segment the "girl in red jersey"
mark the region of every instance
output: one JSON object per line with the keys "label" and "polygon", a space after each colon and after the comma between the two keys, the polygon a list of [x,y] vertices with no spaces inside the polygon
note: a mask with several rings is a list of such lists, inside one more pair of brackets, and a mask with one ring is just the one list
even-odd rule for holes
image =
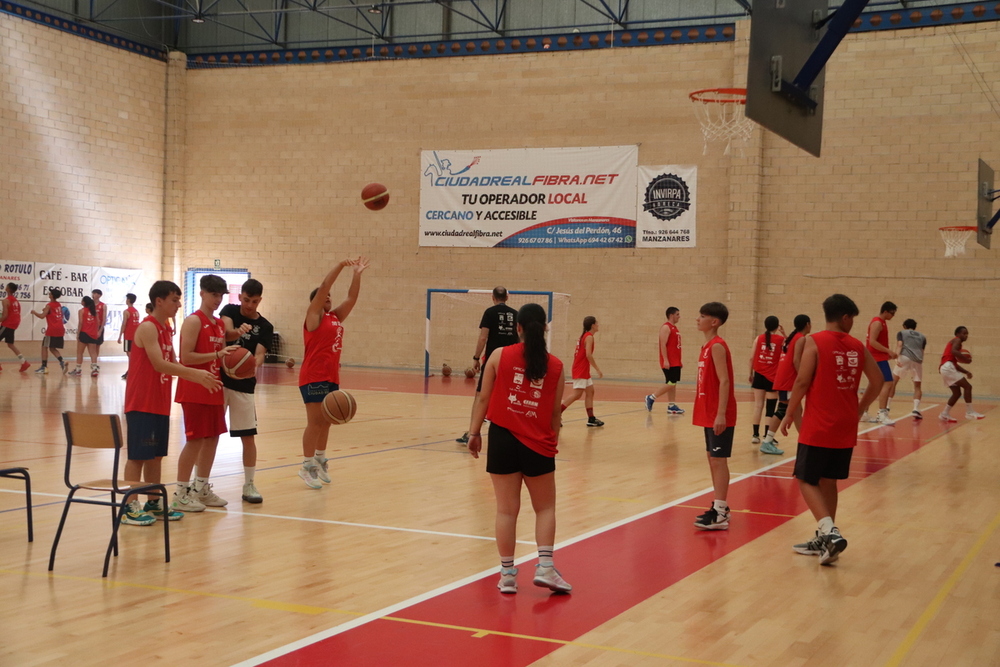
{"label": "girl in red jersey", "polygon": [[79,312],[78,323],[78,339],[76,363],[76,368],[67,374],[74,376],[80,376],[84,353],[86,349],[91,359],[91,375],[96,377],[98,373],[97,368],[97,340],[99,328],[96,305],[91,297],[84,296],[81,301],[82,307]]}
{"label": "girl in red jersey", "polygon": [[517,518],[519,514],[522,482],[527,487],[536,516],[535,532],[539,558],[533,581],[534,585],[560,593],[569,593],[572,589],[553,565],[553,546],[555,542],[555,508],[556,492],[554,475],[561,411],[554,409],[560,403],[564,388],[563,363],[547,352],[545,340],[546,316],[544,309],[537,304],[525,304],[518,312],[516,329],[522,343],[496,349],[490,356],[484,369],[482,388],[474,408],[469,430],[469,450],[477,459],[482,448],[481,428],[485,417],[490,420],[486,470],[491,476],[497,503],[495,528],[497,545],[501,561],[501,574],[498,587],[502,593],[517,593],[517,571],[514,565]]}
{"label": "girl in red jersey", "polygon": [[[302,435],[303,465],[297,473],[307,486],[317,489],[330,482],[327,459],[325,454],[330,425],[323,414],[322,403],[327,393],[339,389],[343,328],[342,323],[352,311],[358,299],[362,273],[369,267],[369,260],[363,256],[355,260],[346,259],[337,264],[327,275],[320,286],[312,292],[303,327],[305,350],[299,376],[299,386],[307,414],[307,425]],[[353,275],[346,299],[334,309],[329,295],[332,285],[345,267],[353,267]]]}
{"label": "girl in red jersey", "polygon": [[[784,336],[778,318],[774,316],[769,316],[764,321],[765,333],[758,336],[752,349],[749,362],[750,366],[749,380],[751,384],[755,400],[753,416],[753,444],[761,444],[759,429],[762,413],[766,407],[766,416],[769,421],[773,417],[778,396],[773,387]],[[765,437],[769,432],[769,423],[765,428]],[[766,451],[763,453],[782,453],[779,451]],[[776,449],[772,443],[771,448]]]}
{"label": "girl in red jersey", "polygon": [[65,363],[59,351],[64,348],[65,324],[64,326],[62,307],[58,300],[62,295],[62,291],[54,286],[49,292],[50,302],[39,312],[32,310],[31,314],[38,318],[46,320],[41,350],[42,365],[35,374],[48,374],[47,363],[50,348],[53,354],[59,362],[62,372],[66,371]]}
{"label": "girl in red jersey", "polygon": [[594,334],[600,330],[596,317],[588,316],[583,319],[583,332],[576,345],[572,370],[573,392],[561,407],[561,411],[565,411],[570,405],[581,397],[585,395],[585,406],[588,417],[587,427],[602,427],[605,423],[595,417],[593,408],[594,396],[594,388],[591,376],[591,366],[597,373],[598,380],[604,376],[596,363],[593,355],[594,349]]}
{"label": "girl in red jersey", "polygon": [[[811,331],[811,318],[804,314],[799,314],[793,319],[794,330],[784,341],[779,359],[773,387],[778,394],[778,403],[773,416],[769,424],[769,429],[764,438],[760,451],[764,453],[782,455],[784,450],[778,449],[774,436],[786,414],[789,395],[793,388],[803,345],[802,341]],[[801,427],[801,408],[792,415],[797,428]]]}

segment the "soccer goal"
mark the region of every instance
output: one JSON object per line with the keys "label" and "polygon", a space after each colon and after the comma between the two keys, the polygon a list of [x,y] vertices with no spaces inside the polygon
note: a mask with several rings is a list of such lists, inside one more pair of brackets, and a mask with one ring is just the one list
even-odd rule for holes
{"label": "soccer goal", "polygon": [[[474,363],[472,358],[479,331],[479,324],[484,310],[492,305],[492,290],[472,289],[440,289],[432,288],[427,290],[425,337],[425,377],[430,377],[432,368],[439,369],[446,362],[458,376]],[[551,353],[561,356],[566,348],[569,334],[568,322],[570,295],[558,292],[509,290],[507,304],[516,310],[526,303],[538,303],[545,308],[548,321],[547,345]]]}

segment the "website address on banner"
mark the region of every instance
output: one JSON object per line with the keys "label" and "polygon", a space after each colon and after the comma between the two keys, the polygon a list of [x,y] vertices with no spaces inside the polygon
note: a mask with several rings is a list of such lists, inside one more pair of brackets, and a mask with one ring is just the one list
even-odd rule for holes
{"label": "website address on banner", "polygon": [[427,230],[423,232],[425,236],[463,237],[486,238],[499,238],[503,236],[503,231],[463,230]]}

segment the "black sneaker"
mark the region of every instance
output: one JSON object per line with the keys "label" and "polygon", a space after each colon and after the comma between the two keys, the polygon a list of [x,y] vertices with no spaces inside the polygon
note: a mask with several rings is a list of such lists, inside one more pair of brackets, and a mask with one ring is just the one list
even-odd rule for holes
{"label": "black sneaker", "polygon": [[704,530],[727,530],[729,526],[729,511],[727,510],[721,513],[713,507],[698,517],[694,523],[697,528]]}
{"label": "black sneaker", "polygon": [[599,427],[604,426],[604,422],[600,420],[595,417],[589,417],[587,424],[588,427]]}
{"label": "black sneaker", "polygon": [[468,432],[466,432],[460,437],[456,439],[456,442],[463,445],[467,445],[469,441],[469,436]]}
{"label": "black sneaker", "polygon": [[838,529],[834,528],[829,535],[824,535],[819,537],[822,542],[822,551],[819,555],[819,561],[820,565],[828,565],[833,563],[839,558],[839,554],[847,548],[848,544],[846,539],[842,537]]}

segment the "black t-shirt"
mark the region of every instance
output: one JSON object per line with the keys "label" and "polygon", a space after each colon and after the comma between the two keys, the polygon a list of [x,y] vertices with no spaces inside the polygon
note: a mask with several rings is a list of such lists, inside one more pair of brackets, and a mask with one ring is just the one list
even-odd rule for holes
{"label": "black t-shirt", "polygon": [[495,349],[514,344],[519,342],[516,326],[517,311],[505,304],[497,304],[485,310],[480,323],[480,328],[487,328],[489,331],[482,363],[484,364]]}
{"label": "black t-shirt", "polygon": [[[252,328],[249,332],[245,333],[238,339],[227,344],[238,344],[256,354],[258,344],[262,345],[265,349],[269,349],[272,343],[273,333],[273,326],[263,316],[259,316],[255,319],[248,319],[242,315],[238,304],[226,304],[219,313],[220,317],[229,317],[233,323],[233,327],[237,329],[245,323],[251,324]],[[220,375],[224,386],[231,389],[245,393],[254,393],[257,378],[237,379],[232,378],[223,371]]]}

